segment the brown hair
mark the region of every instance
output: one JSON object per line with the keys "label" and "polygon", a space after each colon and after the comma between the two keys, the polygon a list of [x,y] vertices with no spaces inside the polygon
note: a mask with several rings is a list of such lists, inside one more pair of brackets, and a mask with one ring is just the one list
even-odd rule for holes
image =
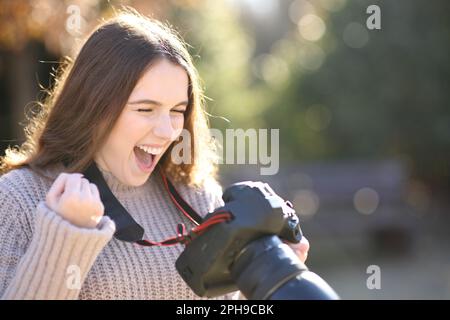
{"label": "brown hair", "polygon": [[13,169],[28,166],[37,171],[51,165],[65,162],[68,172],[83,172],[94,159],[94,154],[106,140],[136,84],[147,68],[158,59],[164,58],[184,68],[188,74],[189,82],[188,92],[189,102],[185,116],[184,128],[191,134],[191,163],[173,164],[170,156],[174,143],[169,148],[159,163],[169,178],[192,185],[201,185],[209,178],[216,178],[217,168],[215,161],[215,146],[211,141],[207,119],[204,109],[204,98],[197,73],[184,43],[171,28],[156,20],[145,17],[131,11],[121,11],[113,18],[102,23],[92,32],[78,54],[74,62],[68,61],[61,66],[56,78],[55,85],[45,101],[38,105],[42,108],[30,121],[25,129],[26,141],[18,148],[8,148],[4,157],[0,159],[0,172],[5,173]]}

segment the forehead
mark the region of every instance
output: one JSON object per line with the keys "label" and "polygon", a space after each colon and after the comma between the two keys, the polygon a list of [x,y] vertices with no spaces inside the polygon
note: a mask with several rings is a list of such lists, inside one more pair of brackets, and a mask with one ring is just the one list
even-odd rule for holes
{"label": "forehead", "polygon": [[164,59],[155,62],[147,69],[137,83],[130,96],[133,99],[151,99],[170,104],[173,102],[177,103],[188,98],[188,88],[189,80],[186,70],[180,66]]}

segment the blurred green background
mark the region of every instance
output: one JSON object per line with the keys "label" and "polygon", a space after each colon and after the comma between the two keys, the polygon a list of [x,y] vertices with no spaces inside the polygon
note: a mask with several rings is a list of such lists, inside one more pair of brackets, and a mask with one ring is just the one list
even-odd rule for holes
{"label": "blurred green background", "polygon": [[[259,176],[260,165],[220,165],[222,185],[242,180],[265,180],[282,196],[293,201],[302,220],[303,231],[312,244],[307,265],[330,283],[344,299],[450,299],[449,203],[450,185],[450,99],[449,95],[450,3],[444,0],[428,1],[413,0],[395,1],[358,0],[233,0],[125,1],[79,0],[67,1],[45,0],[0,0],[0,150],[22,143],[25,115],[33,112],[33,102],[45,97],[39,86],[49,87],[52,83],[51,73],[63,56],[72,54],[84,37],[102,17],[107,17],[122,5],[129,5],[142,13],[170,23],[188,43],[206,90],[211,126],[223,130],[229,128],[255,128],[280,129],[280,171],[274,176]],[[368,6],[376,4],[381,10],[381,30],[369,30],[366,25]],[[367,268],[372,265],[380,266],[381,289],[369,289]],[[68,18],[74,8],[81,13],[81,29],[75,30],[68,25]]]}

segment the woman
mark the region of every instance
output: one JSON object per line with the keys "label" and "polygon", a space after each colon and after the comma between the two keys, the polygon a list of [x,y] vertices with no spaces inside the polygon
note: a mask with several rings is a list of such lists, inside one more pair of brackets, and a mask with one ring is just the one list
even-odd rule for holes
{"label": "woman", "polygon": [[[59,76],[53,91],[27,129],[27,140],[19,150],[9,149],[1,162],[4,175],[0,177],[0,296],[4,299],[199,299],[178,275],[174,263],[183,249],[182,245],[159,248],[146,248],[113,238],[117,225],[105,214],[98,187],[81,174],[95,161],[110,190],[132,217],[145,230],[144,239],[161,240],[174,235],[174,226],[181,222],[192,229],[192,223],[180,214],[163,187],[163,175],[169,177],[183,198],[200,214],[205,214],[222,205],[221,188],[215,179],[214,150],[209,134],[198,77],[189,55],[182,41],[167,26],[134,13],[124,12],[101,24],[89,37],[72,64],[68,64]],[[183,129],[190,134],[192,163],[173,164],[171,157],[174,145]],[[304,262],[308,249],[308,243],[293,246]],[[232,294],[218,298],[231,299]]]}

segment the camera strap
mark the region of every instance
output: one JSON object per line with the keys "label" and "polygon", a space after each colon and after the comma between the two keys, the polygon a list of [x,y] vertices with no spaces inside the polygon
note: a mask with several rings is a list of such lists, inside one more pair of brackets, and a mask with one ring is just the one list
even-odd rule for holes
{"label": "camera strap", "polygon": [[227,212],[217,212],[218,214],[205,221],[183,198],[178,192],[171,181],[165,175],[161,167],[158,165],[159,171],[165,188],[174,204],[196,227],[187,232],[185,226],[181,223],[177,225],[177,236],[158,242],[143,239],[145,229],[138,224],[113,194],[106,182],[102,174],[93,160],[89,167],[83,172],[84,176],[92,183],[96,184],[99,190],[100,196],[105,208],[105,215],[109,217],[115,222],[116,230],[114,237],[119,240],[127,242],[133,242],[143,246],[168,246],[180,243],[187,244],[191,241],[194,234],[200,234],[209,227],[214,224],[229,220],[231,215]]}

